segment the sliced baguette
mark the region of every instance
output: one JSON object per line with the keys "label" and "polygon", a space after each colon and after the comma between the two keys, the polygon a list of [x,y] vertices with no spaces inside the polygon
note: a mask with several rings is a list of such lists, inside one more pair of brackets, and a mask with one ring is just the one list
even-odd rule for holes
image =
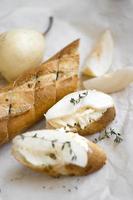
{"label": "sliced baguette", "polygon": [[13,83],[11,83],[8,87],[0,89],[0,145],[5,143],[16,136],[16,135],[21,133],[42,118],[43,118],[43,114],[61,98],[67,94],[76,90],[78,83],[78,76],[79,56],[78,52],[79,40],[76,40],[69,45],[63,49],[58,53],[40,66],[33,70],[29,70],[16,79]]}

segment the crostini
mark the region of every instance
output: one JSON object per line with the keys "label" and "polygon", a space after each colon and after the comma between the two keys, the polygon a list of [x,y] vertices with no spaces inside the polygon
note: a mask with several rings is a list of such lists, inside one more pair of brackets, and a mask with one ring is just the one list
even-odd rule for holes
{"label": "crostini", "polygon": [[61,128],[62,127],[66,128],[66,130],[70,130],[78,132],[81,135],[88,135],[93,134],[102,130],[114,119],[115,115],[115,110],[114,103],[112,97],[104,93],[94,90],[83,90],[77,92],[71,93],[67,95],[63,98],[47,111],[45,115],[47,123],[47,127]]}
{"label": "crostini", "polygon": [[46,173],[52,176],[68,175],[71,176],[79,176],[86,175],[98,170],[105,164],[106,160],[106,156],[104,152],[98,145],[75,133],[69,132],[64,129],[48,130],[44,130],[34,131],[23,134],[19,136],[16,136],[13,140],[12,153],[17,160],[22,164],[34,170]]}

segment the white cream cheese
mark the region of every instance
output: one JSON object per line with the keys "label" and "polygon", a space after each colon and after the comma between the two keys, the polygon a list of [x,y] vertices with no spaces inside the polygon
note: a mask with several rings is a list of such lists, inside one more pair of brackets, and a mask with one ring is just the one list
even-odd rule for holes
{"label": "white cream cheese", "polygon": [[114,103],[112,97],[108,95],[98,91],[92,90],[82,90],[84,91],[80,91],[72,93],[66,96],[49,109],[45,116],[47,121],[52,125],[55,125],[56,129],[58,127],[64,127],[68,124],[69,125],[74,126],[74,124],[78,124],[83,129],[88,125],[94,121],[95,121],[102,117],[103,113],[109,108],[114,106]]}
{"label": "white cream cheese", "polygon": [[[72,127],[76,125],[78,125],[83,129],[87,126],[95,121],[96,121],[101,118],[103,114],[106,110],[107,109],[96,111],[93,109],[88,109],[84,111],[79,113],[78,112],[74,114],[71,116],[70,116],[63,118],[55,119],[54,122],[56,124],[57,128],[62,127],[72,126]],[[52,125],[52,122],[51,123]]]}
{"label": "white cream cheese", "polygon": [[20,136],[17,136],[13,141],[13,151],[17,157],[18,156],[19,156],[18,160],[23,159],[34,166],[39,167],[56,166],[54,165],[63,166],[69,164],[73,164],[81,167],[85,167],[87,165],[88,161],[88,155],[93,151],[89,148],[89,144],[88,140],[77,134],[75,134],[71,132],[67,133],[64,129],[58,129],[54,130],[41,130],[37,131],[29,132]]}

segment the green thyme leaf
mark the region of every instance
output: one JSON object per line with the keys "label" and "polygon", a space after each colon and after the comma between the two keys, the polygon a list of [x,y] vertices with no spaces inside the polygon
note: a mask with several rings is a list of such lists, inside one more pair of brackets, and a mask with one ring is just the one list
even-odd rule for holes
{"label": "green thyme leaf", "polygon": [[113,135],[114,137],[114,141],[113,139],[114,143],[118,143],[117,144],[122,142],[123,140],[123,139],[120,133],[115,131],[114,129],[110,128],[109,130],[105,130],[103,134],[100,134],[98,138],[94,138],[93,142],[96,143],[97,143],[102,140],[112,138]]}
{"label": "green thyme leaf", "polygon": [[63,150],[64,149],[66,144],[67,144],[69,148],[71,147],[71,143],[68,141],[67,141],[63,143],[61,150]]}
{"label": "green thyme leaf", "polygon": [[56,140],[52,140],[51,143],[53,148],[55,148],[55,143],[58,141]]}
{"label": "green thyme leaf", "polygon": [[78,99],[71,98],[70,100],[70,104],[71,102],[74,106],[75,105],[79,103],[81,99],[85,98],[88,94],[88,91],[85,92],[81,93],[83,94],[79,94]]}
{"label": "green thyme leaf", "polygon": [[77,159],[77,156],[74,154],[72,157],[71,161],[72,159],[72,161]]}
{"label": "green thyme leaf", "polygon": [[37,133],[36,133],[31,137],[33,138],[37,138]]}

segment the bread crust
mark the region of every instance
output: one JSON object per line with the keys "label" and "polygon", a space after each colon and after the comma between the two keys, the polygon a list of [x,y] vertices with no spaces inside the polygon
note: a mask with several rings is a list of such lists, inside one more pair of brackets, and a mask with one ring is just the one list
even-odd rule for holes
{"label": "bread crust", "polygon": [[0,104],[1,102],[0,111],[0,145],[8,141],[27,129],[43,117],[44,113],[52,106],[61,98],[65,95],[76,90],[78,83],[78,76],[79,56],[78,52],[79,40],[76,40],[66,47],[59,52],[54,56],[44,63],[41,66],[31,70],[29,70],[20,76],[12,83],[7,87],[0,89]]}
{"label": "bread crust", "polygon": [[116,114],[115,109],[114,107],[110,107],[112,108],[108,108],[107,110],[99,120],[98,118],[98,120],[91,123],[86,127],[83,129],[82,129],[78,126],[77,125],[73,128],[81,135],[84,136],[94,134],[94,133],[99,132],[106,128],[109,123],[114,120]]}

